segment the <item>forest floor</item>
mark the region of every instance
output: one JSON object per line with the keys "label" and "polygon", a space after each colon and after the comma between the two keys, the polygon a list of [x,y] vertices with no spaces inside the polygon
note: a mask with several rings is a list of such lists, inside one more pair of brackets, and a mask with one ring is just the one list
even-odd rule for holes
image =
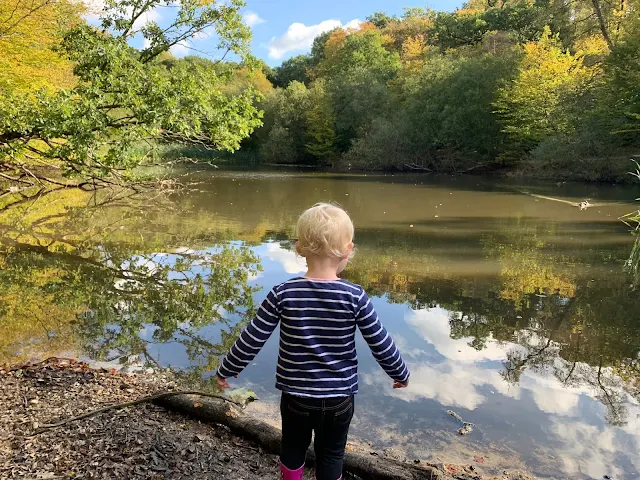
{"label": "forest floor", "polygon": [[[205,424],[147,402],[121,409],[114,409],[53,428],[42,428],[45,424],[52,423],[112,404],[128,402],[161,391],[175,389],[176,385],[168,374],[134,374],[100,368],[91,368],[86,364],[73,361],[51,360],[18,367],[0,367],[0,475],[2,479],[211,479],[242,480],[277,479],[279,470],[279,457],[267,453],[253,443],[235,435],[224,426]],[[534,480],[519,472],[506,472],[500,477],[486,477],[472,466],[444,465],[439,467],[459,480]],[[313,478],[311,471],[304,478]]]}

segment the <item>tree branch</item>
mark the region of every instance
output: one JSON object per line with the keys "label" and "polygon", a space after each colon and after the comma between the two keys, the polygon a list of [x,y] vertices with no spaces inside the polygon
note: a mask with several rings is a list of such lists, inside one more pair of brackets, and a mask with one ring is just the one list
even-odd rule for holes
{"label": "tree branch", "polygon": [[612,42],[608,33],[607,27],[602,13],[600,5],[599,0],[592,0],[593,7],[599,23],[601,32],[604,39],[609,47],[610,51],[614,51],[614,46]]}

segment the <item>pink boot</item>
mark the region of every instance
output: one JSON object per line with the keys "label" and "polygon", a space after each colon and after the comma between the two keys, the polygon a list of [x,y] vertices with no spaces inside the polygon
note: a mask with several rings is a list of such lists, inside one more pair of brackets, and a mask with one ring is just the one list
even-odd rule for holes
{"label": "pink boot", "polygon": [[291,470],[289,469],[281,463],[281,473],[280,480],[302,480],[304,471],[304,465],[296,470]]}

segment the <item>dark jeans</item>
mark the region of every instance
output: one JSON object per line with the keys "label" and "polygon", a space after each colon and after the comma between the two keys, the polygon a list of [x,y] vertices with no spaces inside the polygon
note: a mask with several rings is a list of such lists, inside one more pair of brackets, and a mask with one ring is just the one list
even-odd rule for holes
{"label": "dark jeans", "polygon": [[282,442],[281,461],[288,468],[294,470],[302,466],[305,462],[306,452],[310,444],[313,430],[315,434],[314,443],[314,449],[316,457],[316,474],[317,480],[338,480],[342,474],[343,461],[349,428],[354,412],[354,397],[336,397],[321,399],[298,397],[283,393],[281,401],[282,431]]}

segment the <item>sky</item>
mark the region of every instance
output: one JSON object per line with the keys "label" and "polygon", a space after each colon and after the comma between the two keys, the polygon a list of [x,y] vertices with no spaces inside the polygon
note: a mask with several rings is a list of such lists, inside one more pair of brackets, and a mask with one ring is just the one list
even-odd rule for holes
{"label": "sky", "polygon": [[428,2],[423,0],[270,0],[247,0],[247,6],[243,11],[245,22],[251,26],[253,33],[252,51],[255,56],[262,59],[270,65],[277,66],[290,57],[309,52],[315,35],[339,26],[355,26],[369,15],[377,11],[381,11],[392,15],[402,15],[404,7],[428,7],[437,10],[453,10],[462,5],[463,0],[432,0]]}
{"label": "sky", "polygon": [[[340,26],[355,27],[369,15],[377,11],[384,12],[391,15],[401,15],[405,7],[427,7],[437,10],[454,10],[462,5],[464,0],[280,0],[246,0],[247,5],[242,12],[245,23],[251,27],[253,34],[252,53],[271,66],[277,66],[290,57],[309,52],[314,38],[321,33]],[[174,46],[171,51],[175,56],[198,55],[215,59],[220,56],[216,49],[216,38],[206,33],[180,45]],[[173,18],[175,9],[159,7],[150,11],[139,19],[136,26],[138,28],[148,21],[155,21],[162,27],[168,26]],[[91,11],[101,10],[104,0],[85,0]],[[131,45],[137,48],[145,47],[142,37],[139,35],[131,41]],[[97,15],[91,14],[86,16],[90,23],[99,24]]]}

